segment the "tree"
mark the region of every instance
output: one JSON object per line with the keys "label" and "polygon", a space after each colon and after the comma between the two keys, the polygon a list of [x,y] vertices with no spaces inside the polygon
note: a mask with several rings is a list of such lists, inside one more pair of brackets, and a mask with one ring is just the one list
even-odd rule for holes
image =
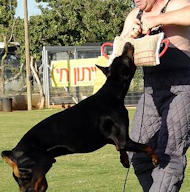
{"label": "tree", "polygon": [[[45,7],[40,6],[42,13],[41,15],[31,16],[29,20],[30,51],[30,55],[33,56],[35,61],[41,61],[41,55],[42,47],[47,45],[50,46],[56,45],[67,46],[82,45],[88,42],[102,42],[109,41],[113,40],[116,35],[119,35],[123,27],[123,24],[126,17],[131,8],[131,1],[121,0],[63,0],[35,0],[38,2],[44,2],[48,5]],[[24,29],[23,19],[17,18],[15,22],[14,33],[16,40],[20,45],[19,53],[21,56],[21,63],[24,63],[25,59]]]}
{"label": "tree", "polygon": [[123,24],[127,14],[131,8],[131,4],[130,1],[120,0],[76,0],[35,0],[38,2],[44,2],[48,4],[45,8],[41,6],[42,15],[34,16],[30,17],[30,41],[32,55],[40,56],[39,53],[41,52],[42,46],[47,45],[60,45],[64,46],[81,45],[85,44],[87,42],[101,42],[113,40],[116,35],[120,34],[123,27]]}
{"label": "tree", "polygon": [[0,41],[3,41],[4,43],[4,50],[1,59],[1,78],[0,76],[1,82],[1,95],[4,96],[5,92],[4,84],[5,80],[4,81],[5,64],[5,60],[7,56],[8,52],[8,44],[12,41],[13,37],[13,31],[15,22],[14,21],[14,16],[17,4],[17,1],[15,0],[4,0],[0,1]]}
{"label": "tree", "polygon": [[[36,0],[36,2],[44,2],[48,5],[45,7],[39,6],[43,14],[35,16],[31,16],[29,22],[30,50],[30,55],[34,56],[37,60],[37,61],[41,59],[41,53],[42,47],[47,45],[51,46],[56,45],[67,46],[78,45],[82,45],[88,42],[102,42],[109,41],[113,40],[116,35],[119,35],[123,27],[123,24],[126,17],[131,8],[131,1],[121,0],[63,0]],[[17,17],[15,28],[15,35],[16,39],[20,44],[21,61],[24,62],[25,59],[24,36],[23,20]]]}

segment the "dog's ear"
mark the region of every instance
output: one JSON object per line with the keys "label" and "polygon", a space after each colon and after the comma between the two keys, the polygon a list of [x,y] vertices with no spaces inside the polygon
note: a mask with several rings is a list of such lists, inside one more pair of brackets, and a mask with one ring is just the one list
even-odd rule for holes
{"label": "dog's ear", "polygon": [[1,154],[2,158],[13,168],[14,175],[19,178],[20,178],[20,175],[17,163],[13,160],[13,155],[12,151],[3,151]]}
{"label": "dog's ear", "polygon": [[100,69],[107,77],[109,73],[109,67],[105,67],[97,65],[95,66]]}
{"label": "dog's ear", "polygon": [[134,52],[134,47],[131,43],[127,42],[124,47],[122,55],[126,55],[131,59],[133,60]]}

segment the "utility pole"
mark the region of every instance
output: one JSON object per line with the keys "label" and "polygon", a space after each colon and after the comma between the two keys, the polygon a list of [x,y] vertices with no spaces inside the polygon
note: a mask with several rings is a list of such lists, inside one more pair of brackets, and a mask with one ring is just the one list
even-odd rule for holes
{"label": "utility pole", "polygon": [[27,97],[28,111],[31,110],[32,110],[32,94],[31,90],[30,75],[30,60],[29,43],[28,26],[28,15],[27,4],[27,0],[23,0],[24,8],[24,20],[25,36],[25,47],[26,63],[26,77],[27,93]]}
{"label": "utility pole", "polygon": [[1,94],[3,98],[5,95],[5,60],[7,56],[8,51],[7,38],[6,34],[3,35],[4,47],[4,52],[5,52],[1,59],[1,74],[0,78],[1,84]]}

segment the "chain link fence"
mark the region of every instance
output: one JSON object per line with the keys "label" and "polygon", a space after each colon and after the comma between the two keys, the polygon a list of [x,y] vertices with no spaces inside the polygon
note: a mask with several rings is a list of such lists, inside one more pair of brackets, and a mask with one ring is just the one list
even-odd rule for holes
{"label": "chain link fence", "polygon": [[[96,58],[101,55],[101,48],[100,44],[95,46],[90,46],[68,47],[44,47],[43,52],[43,83],[44,91],[46,99],[46,106],[57,105],[61,105],[63,106],[69,104],[73,104],[77,103],[83,99],[93,94],[93,86],[74,86],[76,87],[68,86],[56,87],[52,86],[51,61],[59,61],[64,60],[69,63],[69,60],[76,59],[92,58]],[[137,68],[135,76],[131,83],[129,91],[125,99],[125,105],[136,105],[143,91],[142,68]],[[111,54],[111,47],[106,49],[107,54]]]}
{"label": "chain link fence", "polygon": [[[50,107],[52,105],[62,105],[62,106],[75,104],[89,96],[93,94],[94,88],[93,84],[89,86],[70,86],[70,85],[58,87],[52,85],[51,62],[54,61],[67,61],[68,63],[72,60],[77,59],[87,59],[96,58],[101,56],[101,44],[91,46],[63,47],[60,46],[46,47],[43,48],[42,57],[42,63],[38,63],[36,67],[39,74],[40,79],[43,85],[43,89],[45,96],[46,103],[46,107]],[[25,74],[25,65],[20,63],[19,57],[13,52],[9,52],[5,62],[5,76],[4,74],[5,83],[4,96],[1,92],[0,99],[5,97],[13,99],[13,108],[18,109],[27,109],[26,85]],[[125,105],[136,105],[143,91],[143,77],[141,68],[137,68],[136,72],[125,100]],[[39,108],[38,107],[40,101],[39,90],[36,81],[31,74],[32,94],[33,98],[32,101],[33,107]],[[111,54],[112,51],[111,48],[106,48],[107,54]],[[1,60],[3,53],[1,49],[0,60],[0,68],[1,66]],[[0,103],[0,110],[1,108],[1,101]],[[1,75],[1,69],[0,71],[0,77]]]}

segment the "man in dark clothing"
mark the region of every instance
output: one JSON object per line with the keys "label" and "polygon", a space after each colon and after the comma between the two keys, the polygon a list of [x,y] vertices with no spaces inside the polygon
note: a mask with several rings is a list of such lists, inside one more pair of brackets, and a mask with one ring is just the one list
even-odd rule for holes
{"label": "man in dark clothing", "polygon": [[143,34],[147,34],[149,30],[158,32],[163,31],[165,35],[170,41],[170,46],[165,54],[160,61],[160,65],[152,67],[143,67],[145,91],[140,100],[132,123],[132,127],[131,138],[138,142],[145,143],[149,143],[156,152],[160,158],[160,165],[155,168],[150,159],[143,154],[133,154],[132,161],[135,171],[144,192],[175,192],[179,191],[183,181],[186,164],[186,158],[185,154],[190,144],[190,0],[134,0],[137,7],[128,14],[121,36],[128,37],[137,38]]}

